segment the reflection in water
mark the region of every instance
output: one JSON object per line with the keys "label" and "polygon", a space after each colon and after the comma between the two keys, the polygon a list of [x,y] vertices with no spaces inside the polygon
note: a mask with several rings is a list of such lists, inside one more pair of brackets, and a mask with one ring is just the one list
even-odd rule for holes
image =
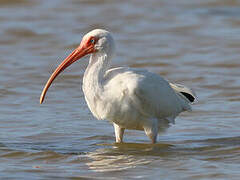
{"label": "reflection in water", "polygon": [[[100,146],[112,146],[108,148],[102,148],[98,149],[94,152],[89,152],[86,156],[90,158],[90,162],[87,163],[90,169],[98,172],[113,171],[121,171],[121,170],[134,168],[142,165],[146,165],[150,163],[154,160],[154,152],[158,152],[158,153],[163,155],[164,154],[168,151],[168,147],[172,145],[162,144],[158,144],[154,145],[148,144],[126,143],[123,143],[119,144],[115,144],[111,145],[103,144]],[[153,157],[149,157],[150,154]]]}
{"label": "reflection in water", "polygon": [[[54,172],[64,177],[72,177],[73,172],[77,176],[85,177],[83,172],[86,172],[86,165],[89,172],[86,174],[92,174],[93,177],[98,177],[98,174],[93,173],[108,173],[123,172],[125,173],[137,170],[136,175],[147,173],[147,176],[151,176],[150,172],[159,171],[159,176],[164,178],[167,171],[173,174],[177,174],[189,177],[194,176],[194,170],[192,173],[192,165],[204,172],[200,177],[207,178],[212,175],[208,168],[218,168],[226,171],[228,169],[235,172],[236,168],[239,168],[240,161],[239,157],[240,153],[240,137],[227,137],[207,139],[198,140],[170,141],[153,145],[151,144],[128,143],[114,144],[92,144],[96,149],[80,151],[76,149],[73,151],[72,147],[67,148],[65,141],[65,148],[56,148],[57,144],[52,143],[20,144],[15,143],[1,144],[0,151],[1,164],[8,160],[19,161],[27,163],[28,165],[24,167],[24,171],[30,173],[42,172],[43,173],[50,173]],[[98,141],[107,140],[105,135],[103,138],[97,136],[93,136],[90,138],[86,138],[90,141],[96,140]],[[6,166],[4,171],[9,172],[9,166]],[[37,146],[42,151],[35,151]],[[25,151],[15,150],[17,149],[24,149]],[[223,165],[215,165],[219,162]],[[142,169],[143,171],[138,172],[138,169]],[[19,165],[17,169],[22,168]],[[78,148],[82,148],[81,144]],[[220,172],[225,177],[224,173]],[[225,166],[226,163],[228,167]]]}
{"label": "reflection in water", "polygon": [[[190,1],[183,0],[161,1],[156,0],[142,1],[115,1],[95,0],[91,1],[65,0],[37,1],[31,0],[0,0],[0,124],[0,179],[28,179],[32,177],[36,179],[79,179],[89,177],[96,179],[110,179],[114,178],[119,179],[216,179],[239,179],[240,173],[240,139],[239,135],[240,119],[239,113],[240,101],[240,60],[240,30],[239,11],[240,3],[236,0],[212,0]],[[80,61],[60,76],[50,90],[45,104],[39,105],[39,96],[45,81],[60,62],[77,46],[84,33],[96,28],[103,28],[112,32],[117,44],[117,53],[113,63],[114,66],[128,66],[138,68],[145,68],[153,72],[160,74],[171,82],[180,83],[193,88],[197,92],[199,103],[193,106],[193,112],[188,114],[182,114],[165,134],[159,136],[159,142],[156,146],[135,143],[113,144],[114,140],[113,128],[108,122],[95,120],[88,110],[80,88],[83,73],[87,63],[87,58]],[[143,133],[135,131],[126,131],[125,142],[149,142]]]}
{"label": "reflection in water", "polygon": [[[189,140],[181,142],[172,142],[172,144],[154,144],[156,145],[148,144],[129,143],[113,144],[100,144],[97,146],[104,146],[104,148],[99,148],[94,152],[90,152],[85,155],[91,159],[86,163],[90,169],[99,172],[119,171],[127,169],[135,168],[141,166],[152,166],[149,164],[154,164],[159,161],[163,164],[165,161],[179,159],[179,157],[183,159],[187,158],[192,158],[196,157],[202,160],[207,161],[221,161],[228,162],[233,160],[240,155],[240,137],[229,137],[225,138],[221,138],[202,140]],[[238,158],[236,162],[240,162]]]}
{"label": "reflection in water", "polygon": [[99,172],[104,172],[115,171],[119,171],[137,167],[138,166],[142,165],[146,165],[152,161],[148,158],[139,158],[138,156],[132,155],[120,155],[118,154],[108,155],[109,151],[108,153],[109,150],[104,149],[100,149],[96,151],[98,152],[92,152],[88,154],[88,157],[91,158],[91,162],[87,163],[90,169]]}

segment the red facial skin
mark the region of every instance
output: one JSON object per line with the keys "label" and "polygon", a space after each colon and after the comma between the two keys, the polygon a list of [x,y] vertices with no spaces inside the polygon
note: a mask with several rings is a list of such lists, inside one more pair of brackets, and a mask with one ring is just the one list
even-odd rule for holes
{"label": "red facial skin", "polygon": [[42,92],[40,99],[40,103],[41,105],[44,100],[45,96],[48,89],[56,77],[64,70],[73,63],[86,55],[92,53],[96,52],[96,50],[94,48],[95,42],[96,44],[97,38],[95,37],[90,37],[86,40],[82,40],[79,47],[76,48],[61,64],[57,67],[48,80]]}

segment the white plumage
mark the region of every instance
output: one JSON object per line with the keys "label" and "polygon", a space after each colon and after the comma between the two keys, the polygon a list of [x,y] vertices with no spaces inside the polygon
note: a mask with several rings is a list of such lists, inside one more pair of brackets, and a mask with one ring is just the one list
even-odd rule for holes
{"label": "white plumage", "polygon": [[89,64],[84,74],[83,81],[83,90],[87,104],[94,116],[98,119],[107,120],[114,124],[116,138],[116,142],[122,142],[124,131],[126,129],[144,130],[147,136],[151,139],[152,143],[155,143],[157,138],[157,134],[165,130],[169,125],[169,123],[174,123],[174,119],[180,112],[192,110],[190,105],[195,99],[195,94],[188,88],[178,84],[174,84],[170,83],[158,75],[142,69],[126,68],[121,67],[110,69],[111,64],[111,60],[114,55],[115,46],[114,41],[109,32],[101,29],[96,29],[85,35],[79,47],[63,61],[51,76],[42,93],[40,104],[43,100],[47,89],[58,74],[71,64],[86,54],[91,54]]}

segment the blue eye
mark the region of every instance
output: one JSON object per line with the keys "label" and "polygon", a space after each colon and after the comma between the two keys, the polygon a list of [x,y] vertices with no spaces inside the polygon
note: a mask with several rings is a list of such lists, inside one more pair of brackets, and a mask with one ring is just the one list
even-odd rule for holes
{"label": "blue eye", "polygon": [[93,44],[95,43],[95,39],[91,39],[90,41],[92,45]]}

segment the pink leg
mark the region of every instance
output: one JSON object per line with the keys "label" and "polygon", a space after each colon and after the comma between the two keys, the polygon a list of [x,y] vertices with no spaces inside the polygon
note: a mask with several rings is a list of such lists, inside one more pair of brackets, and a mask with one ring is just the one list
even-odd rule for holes
{"label": "pink leg", "polygon": [[116,142],[116,143],[120,143],[123,142],[123,138],[124,130],[126,129],[119,127],[121,126],[116,125],[118,124],[113,123],[115,132]]}
{"label": "pink leg", "polygon": [[153,119],[151,123],[147,124],[144,126],[144,130],[147,136],[151,139],[153,145],[154,144],[157,142],[158,128],[158,123],[157,119]]}

